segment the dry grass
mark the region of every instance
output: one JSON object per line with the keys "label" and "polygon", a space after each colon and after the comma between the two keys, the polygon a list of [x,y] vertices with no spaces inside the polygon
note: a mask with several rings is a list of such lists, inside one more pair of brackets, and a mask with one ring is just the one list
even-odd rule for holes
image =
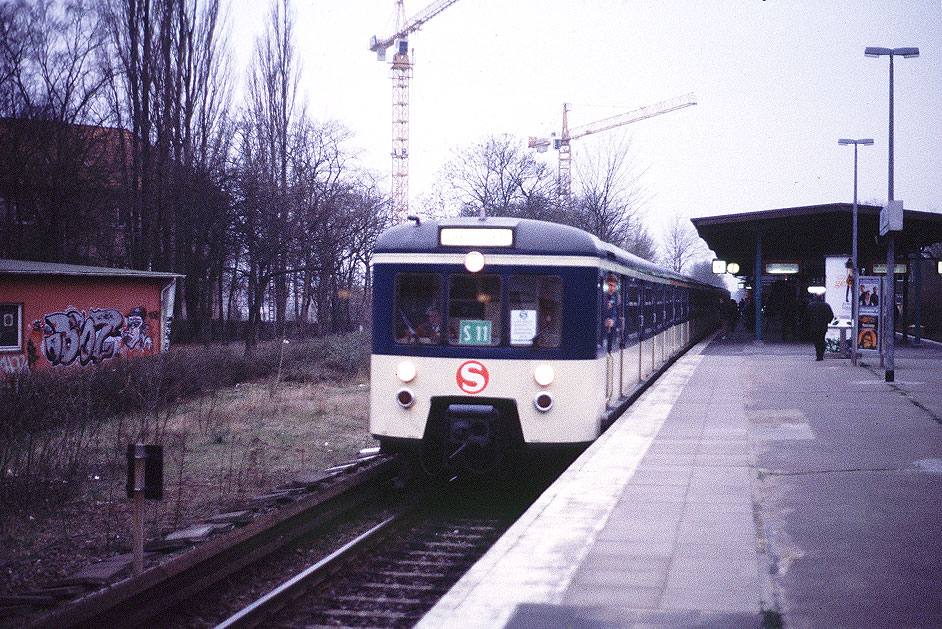
{"label": "dry grass", "polygon": [[361,377],[338,384],[265,381],[229,387],[153,413],[148,417],[128,416],[114,419],[105,426],[91,451],[95,459],[84,493],[47,516],[26,514],[0,521],[0,593],[20,592],[29,584],[42,584],[72,573],[91,560],[130,551],[130,502],[125,495],[126,468],[125,449],[144,422],[157,429],[164,447],[164,499],[146,502],[146,533],[151,538],[214,514],[238,508],[255,496],[267,492],[301,474],[319,471],[333,464],[354,458],[359,450],[376,444],[368,432],[368,383]]}

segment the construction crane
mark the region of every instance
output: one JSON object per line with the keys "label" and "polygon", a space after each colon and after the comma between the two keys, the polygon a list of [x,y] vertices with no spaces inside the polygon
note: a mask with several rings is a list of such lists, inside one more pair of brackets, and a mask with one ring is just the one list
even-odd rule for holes
{"label": "construction crane", "polygon": [[601,132],[687,107],[696,104],[694,93],[685,95],[576,127],[570,130],[568,124],[569,103],[564,103],[561,133],[559,137],[543,138],[529,137],[528,147],[544,153],[550,146],[559,151],[558,162],[558,194],[560,202],[568,208],[571,204],[571,141],[589,135]]}
{"label": "construction crane", "polygon": [[396,21],[394,33],[382,39],[375,36],[371,39],[370,50],[377,53],[378,60],[385,61],[387,48],[394,47],[394,52],[391,67],[392,91],[392,179],[391,196],[392,200],[391,217],[394,222],[403,222],[408,214],[409,142],[409,111],[410,81],[412,74],[412,63],[409,56],[408,35],[419,28],[432,18],[454,4],[458,0],[436,0],[406,22],[403,0],[396,0]]}

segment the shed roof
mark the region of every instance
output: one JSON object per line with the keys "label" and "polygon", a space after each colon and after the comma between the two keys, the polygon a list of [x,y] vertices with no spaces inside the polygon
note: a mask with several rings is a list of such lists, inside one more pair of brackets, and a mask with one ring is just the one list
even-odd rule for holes
{"label": "shed roof", "polygon": [[117,269],[113,268],[18,260],[0,259],[0,275],[48,275],[81,276],[115,277],[157,279],[171,279],[185,277],[180,274],[161,272],[142,271],[130,269]]}
{"label": "shed roof", "polygon": [[[762,255],[766,260],[820,257],[833,254],[850,253],[852,248],[852,203],[831,203],[698,218],[691,219],[699,234],[720,259],[748,262],[754,258],[756,234],[762,233]],[[904,210],[903,231],[897,234],[895,242],[897,256],[901,258],[922,248],[942,241],[942,213]],[[886,246],[883,239],[878,240],[880,206],[858,204],[858,243],[860,259],[885,257]]]}

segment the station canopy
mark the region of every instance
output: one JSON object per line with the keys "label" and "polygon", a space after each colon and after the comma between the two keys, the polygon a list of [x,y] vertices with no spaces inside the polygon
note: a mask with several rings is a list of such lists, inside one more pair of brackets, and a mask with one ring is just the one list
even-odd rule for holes
{"label": "station canopy", "polygon": [[[738,262],[745,273],[754,266],[757,234],[761,234],[762,260],[822,259],[829,255],[850,255],[852,248],[852,203],[835,203],[830,204],[795,207],[691,219],[700,236],[721,260]],[[942,241],[942,214],[904,209],[903,231],[896,234],[895,243],[897,259],[903,259],[925,247]],[[886,239],[879,236],[879,206],[858,204],[858,261],[862,267],[870,262],[886,260]]]}

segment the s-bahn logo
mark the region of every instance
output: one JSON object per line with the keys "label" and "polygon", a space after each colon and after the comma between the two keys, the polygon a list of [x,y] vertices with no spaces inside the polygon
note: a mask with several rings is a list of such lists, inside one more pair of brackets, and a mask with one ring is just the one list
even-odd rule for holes
{"label": "s-bahn logo", "polygon": [[460,365],[456,374],[456,380],[459,387],[464,392],[472,395],[479,393],[485,389],[489,381],[489,373],[485,366],[480,362],[473,360],[469,360]]}

